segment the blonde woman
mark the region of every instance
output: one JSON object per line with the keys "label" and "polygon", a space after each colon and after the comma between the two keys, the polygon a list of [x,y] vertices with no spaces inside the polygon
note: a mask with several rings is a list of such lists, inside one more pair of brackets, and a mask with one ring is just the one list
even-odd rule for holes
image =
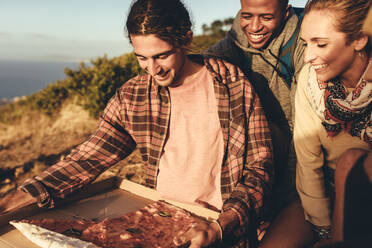
{"label": "blonde woman", "polygon": [[[365,175],[360,181],[367,192],[371,192],[372,171],[372,130],[371,114],[372,104],[372,69],[370,51],[370,42],[368,36],[362,32],[362,26],[371,4],[371,0],[309,0],[305,8],[305,14],[301,29],[300,36],[305,45],[304,60],[306,64],[300,74],[295,100],[295,112],[294,141],[298,160],[296,185],[305,213],[306,220],[310,222],[320,239],[329,239],[333,241],[341,241],[348,238],[344,230],[350,230],[351,225],[362,225],[352,227],[365,237],[372,233],[369,226],[363,228],[363,219],[350,222],[345,217],[345,200],[351,201],[349,193],[345,199],[345,184],[350,185],[348,176]],[[372,196],[363,203],[354,202],[358,206],[365,205],[370,207]],[[371,214],[368,210],[364,220],[371,221]],[[359,239],[364,237],[353,236],[352,239]],[[354,201],[359,201],[359,198],[354,197]],[[349,224],[345,227],[344,219]]]}

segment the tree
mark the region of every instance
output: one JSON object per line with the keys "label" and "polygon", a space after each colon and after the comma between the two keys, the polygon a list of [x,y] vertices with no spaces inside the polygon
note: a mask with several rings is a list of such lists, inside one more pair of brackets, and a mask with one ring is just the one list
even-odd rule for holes
{"label": "tree", "polygon": [[227,18],[223,21],[219,20],[214,20],[209,27],[206,23],[202,25],[202,30],[203,34],[199,36],[195,36],[192,43],[190,50],[190,53],[201,53],[224,37],[233,24],[234,18]]}
{"label": "tree", "polygon": [[208,35],[217,37],[221,38],[225,36],[227,32],[231,27],[233,23],[234,19],[235,18],[227,18],[222,21],[220,20],[216,20],[212,22],[210,26],[206,25],[208,24],[204,24],[203,23],[202,28],[203,35]]}

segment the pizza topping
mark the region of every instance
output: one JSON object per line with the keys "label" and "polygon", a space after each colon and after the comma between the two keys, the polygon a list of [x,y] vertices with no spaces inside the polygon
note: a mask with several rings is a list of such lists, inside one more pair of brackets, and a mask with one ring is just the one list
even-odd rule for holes
{"label": "pizza topping", "polygon": [[66,231],[62,232],[62,234],[70,236],[69,235],[77,236],[80,237],[82,234],[83,233],[79,230],[72,228],[68,229]]}
{"label": "pizza topping", "polygon": [[143,231],[139,228],[128,228],[125,230],[131,233],[137,234],[141,234]]}
{"label": "pizza topping", "polygon": [[164,217],[171,217],[173,216],[169,213],[165,211],[159,211],[158,214],[159,216]]}
{"label": "pizza topping", "polygon": [[128,234],[130,233],[126,233],[124,234],[120,234],[120,238],[123,240],[126,240],[132,238],[132,235]]}
{"label": "pizza topping", "polygon": [[187,242],[182,244],[176,247],[179,248],[186,248],[190,247],[191,243],[191,241],[187,241]]}
{"label": "pizza topping", "polygon": [[154,213],[158,211],[156,207],[154,206],[150,206],[152,207],[145,207],[144,209],[149,212],[152,213]]}

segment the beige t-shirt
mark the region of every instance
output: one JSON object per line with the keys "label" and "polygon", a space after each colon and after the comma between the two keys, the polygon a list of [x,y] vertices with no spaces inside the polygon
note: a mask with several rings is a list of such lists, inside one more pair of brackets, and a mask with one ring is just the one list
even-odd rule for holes
{"label": "beige t-shirt", "polygon": [[331,223],[329,198],[326,197],[324,186],[323,175],[321,167],[325,164],[334,169],[338,160],[342,153],[351,148],[359,148],[369,150],[368,144],[363,141],[358,137],[354,137],[344,131],[333,137],[329,137],[326,132],[321,120],[312,108],[306,95],[306,91],[309,75],[309,66],[305,65],[300,74],[295,99],[295,111],[294,141],[297,157],[296,184],[305,212],[306,219],[315,225],[322,226],[330,225]]}
{"label": "beige t-shirt", "polygon": [[191,81],[184,84],[180,87],[169,88],[171,103],[171,113],[169,133],[160,162],[157,183],[157,191],[165,198],[182,202],[200,205],[206,207],[219,210],[222,208],[222,200],[220,188],[221,170],[224,146],[222,132],[220,125],[212,77],[208,72],[204,66]]}

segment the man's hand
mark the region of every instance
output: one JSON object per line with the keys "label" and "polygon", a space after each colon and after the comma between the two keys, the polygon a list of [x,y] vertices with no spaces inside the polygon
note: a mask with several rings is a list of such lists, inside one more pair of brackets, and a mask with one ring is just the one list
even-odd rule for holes
{"label": "man's hand", "polygon": [[[176,238],[178,244],[182,247],[198,248],[203,247],[220,247],[217,245],[222,243],[221,237],[225,234],[228,235],[239,225],[239,219],[234,210],[228,210],[228,211],[221,213],[218,219],[219,225],[215,222],[201,222],[197,224],[191,228],[185,233]],[[190,243],[190,246],[185,245]]]}
{"label": "man's hand", "polygon": [[244,77],[244,73],[242,72],[240,68],[228,62],[224,61],[223,61],[220,59],[219,59],[210,58],[205,60],[205,63],[210,65],[215,72],[221,75],[223,79],[225,78],[228,72],[231,76],[232,81],[236,81],[237,78]]}
{"label": "man's hand", "polygon": [[211,222],[206,222],[202,221],[194,225],[185,233],[176,238],[178,245],[181,247],[198,248],[210,246],[218,243],[222,241],[220,239],[221,235],[221,231],[217,223]]}
{"label": "man's hand", "polygon": [[8,212],[12,211],[31,204],[36,202],[36,200],[29,194],[22,191],[17,190],[8,194],[0,200],[0,214],[4,214]]}

